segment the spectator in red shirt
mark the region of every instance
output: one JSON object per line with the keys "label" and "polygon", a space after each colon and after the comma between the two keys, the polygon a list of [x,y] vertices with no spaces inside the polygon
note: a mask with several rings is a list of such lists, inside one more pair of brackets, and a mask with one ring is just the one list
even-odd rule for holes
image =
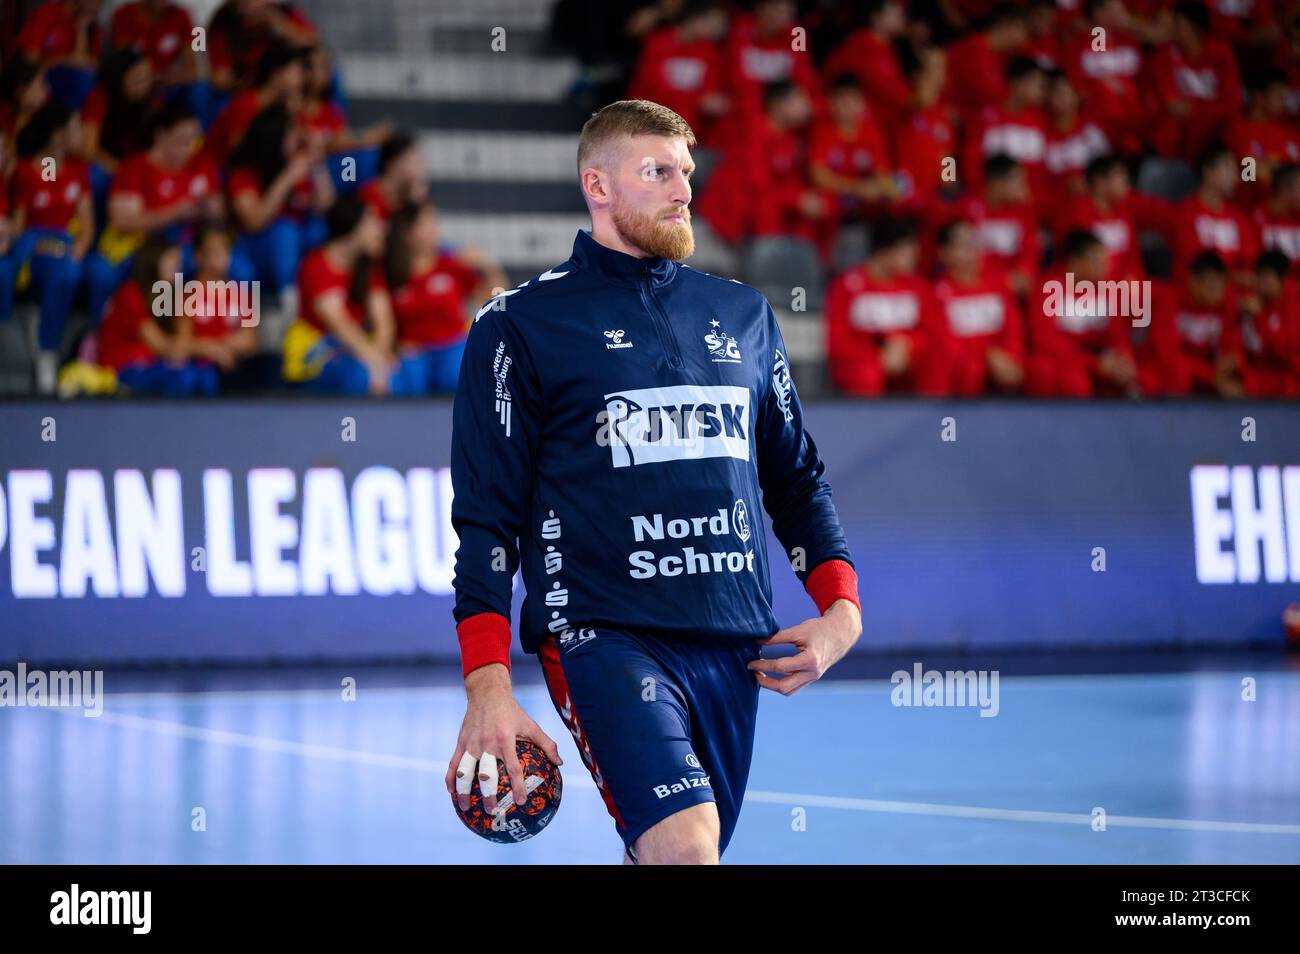
{"label": "spectator in red shirt", "polygon": [[[178,397],[216,394],[218,387],[218,375],[213,365],[205,361],[192,361],[194,337],[191,318],[184,314],[169,314],[172,308],[154,309],[159,294],[158,284],[168,289],[181,269],[181,247],[159,236],[150,239],[135,257],[129,278],[117,290],[106,307],[98,333],[98,363],[116,371],[119,384],[133,393]],[[170,292],[162,292],[163,300],[170,300]]]}
{"label": "spectator in red shirt", "polygon": [[906,76],[894,43],[902,37],[907,26],[904,5],[896,0],[869,0],[864,5],[863,13],[867,26],[852,34],[831,54],[823,70],[830,77],[847,71],[857,76],[871,109],[885,129],[901,129],[915,104],[914,91]]}
{"label": "spectator in red shirt", "polygon": [[102,31],[97,22],[101,0],[49,0],[32,11],[23,25],[18,37],[18,49],[25,58],[48,68],[47,79],[52,96],[72,111],[78,110],[93,85],[102,42]]}
{"label": "spectator in red shirt", "polygon": [[251,261],[258,279],[272,296],[287,292],[290,303],[293,299],[292,287],[305,253],[325,239],[323,214],[335,197],[331,179],[324,162],[323,141],[292,124],[286,107],[275,105],[258,114],[232,157],[226,185],[232,218],[240,233],[235,249]]}
{"label": "spectator in red shirt", "polygon": [[[1286,75],[1275,67],[1260,72],[1250,83],[1250,98],[1247,113],[1232,120],[1228,128],[1227,143],[1237,156],[1254,158],[1256,165],[1256,181],[1267,185],[1271,183],[1274,171],[1279,165],[1300,162],[1300,134],[1288,113],[1288,86]],[[1246,198],[1260,194],[1257,189],[1251,187]]]}
{"label": "spectator in red shirt", "polygon": [[793,235],[815,243],[823,255],[828,254],[835,231],[834,197],[812,186],[809,169],[806,131],[811,115],[811,106],[802,88],[788,81],[770,84],[766,92],[766,110],[744,140],[732,142],[697,204],[698,210],[722,239],[732,242],[751,236]]}
{"label": "spectator in red shirt", "polygon": [[6,178],[12,173],[15,159],[15,143],[18,132],[50,98],[45,67],[21,59],[7,66],[0,81],[0,160],[0,178]]}
{"label": "spectator in red shirt", "polygon": [[110,25],[109,44],[112,49],[131,49],[148,58],[161,88],[169,101],[178,98],[198,116],[205,130],[214,118],[211,86],[200,79],[195,49],[194,25],[186,9],[168,0],[133,0],[116,9]]}
{"label": "spectator in red shirt", "polygon": [[958,108],[965,123],[973,122],[986,105],[1005,101],[1009,92],[1006,79],[1010,58],[1025,53],[1029,38],[1025,12],[1019,8],[1007,6],[995,13],[994,18],[984,29],[969,34],[951,45],[948,50],[948,100]]}
{"label": "spectator in red shirt", "polygon": [[1143,65],[1142,48],[1131,32],[1133,25],[1121,0],[1086,0],[1085,6],[1087,28],[1063,44],[1063,68],[1083,97],[1085,113],[1101,125],[1115,148],[1125,153],[1141,151],[1146,116],[1140,95],[1139,82]]}
{"label": "spectator in red shirt", "polygon": [[1285,2],[1280,3],[1275,0],[1213,0],[1209,3],[1211,32],[1236,48],[1244,59],[1276,42],[1281,32],[1278,26],[1279,7],[1294,6]]}
{"label": "spectator in red shirt", "polygon": [[1274,172],[1272,197],[1256,210],[1254,216],[1261,248],[1282,253],[1293,267],[1300,266],[1300,165],[1286,163]]}
{"label": "spectator in red shirt", "polygon": [[106,219],[107,202],[112,178],[123,158],[150,148],[153,117],[160,105],[149,60],[133,50],[125,49],[110,53],[100,71],[99,82],[87,98],[81,110],[82,130],[81,156],[89,165],[97,219]]}
{"label": "spectator in red shirt", "polygon": [[827,297],[828,358],[831,381],[842,393],[873,398],[889,391],[943,397],[949,390],[949,345],[947,331],[928,282],[916,275],[919,251],[916,228],[911,223],[885,218],[872,229],[872,254],[865,264],[846,270],[832,283]]}
{"label": "spectator in red shirt", "polygon": [[1090,161],[1085,174],[1086,191],[1064,207],[1058,222],[1058,239],[1072,231],[1087,231],[1097,237],[1106,248],[1108,259],[1106,277],[1115,280],[1141,280],[1147,277],[1139,242],[1139,232],[1153,231],[1168,235],[1174,207],[1166,201],[1131,191],[1128,169],[1118,156],[1106,155]]}
{"label": "spectator in red shirt", "polygon": [[1173,43],[1158,47],[1152,66],[1154,82],[1149,106],[1153,126],[1149,134],[1150,142],[1161,154],[1194,159],[1209,145],[1212,136],[1241,112],[1242,91],[1235,57],[1230,45],[1209,35],[1209,14],[1204,4],[1193,0],[1178,0],[1173,17]]}
{"label": "spectator in red shirt", "polygon": [[1061,29],[1060,18],[1061,8],[1052,0],[1031,0],[1025,15],[1028,32],[1028,37],[1023,52],[1032,58],[1046,71],[1058,71],[1062,69],[1062,42],[1066,32]]}
{"label": "spectator in red shirt", "polygon": [[941,221],[956,217],[966,218],[974,222],[982,251],[993,266],[1005,273],[1017,295],[1026,296],[1034,277],[1038,274],[1042,252],[1036,215],[1030,196],[1027,179],[1021,165],[1009,156],[999,154],[990,157],[984,162],[983,173],[984,190],[982,195],[968,197],[958,202],[950,215],[945,210],[939,213]]}
{"label": "spectator in red shirt", "polygon": [[1007,67],[1008,96],[999,104],[985,106],[967,132],[964,175],[966,188],[976,194],[982,187],[983,163],[993,155],[1006,155],[1017,161],[1024,170],[1031,196],[1045,208],[1048,195],[1045,164],[1047,136],[1047,125],[1042,109],[1046,96],[1046,78],[1044,72],[1031,58],[1017,57]]}
{"label": "spectator in red shirt", "polygon": [[727,31],[726,11],[717,0],[688,0],[682,7],[674,23],[652,33],[646,40],[628,90],[628,98],[646,99],[670,108],[683,117],[696,133],[699,141],[706,142],[711,125],[725,115],[730,105],[722,86],[723,79],[721,42]]}
{"label": "spectator in red shirt", "polygon": [[1243,367],[1242,375],[1245,392],[1252,397],[1300,398],[1300,303],[1294,278],[1289,275],[1291,263],[1279,250],[1267,250],[1257,260],[1253,293],[1242,296],[1240,302]]}
{"label": "spectator in red shirt", "polygon": [[1098,394],[1137,395],[1138,377],[1128,331],[1131,318],[1114,312],[1099,283],[1106,279],[1107,253],[1100,241],[1088,232],[1076,231],[1066,236],[1060,250],[1060,263],[1037,284],[1027,315],[1029,353],[1027,361],[1026,390],[1031,396],[1089,398]]}
{"label": "spectator in red shirt", "polygon": [[958,396],[977,396],[991,392],[1009,393],[1019,391],[1024,378],[1023,321],[1019,306],[1011,292],[1004,276],[986,266],[973,222],[956,219],[944,226],[939,233],[939,258],[945,272],[936,283],[934,291],[940,313],[946,323],[951,354],[951,393]]}
{"label": "spectator in red shirt", "polygon": [[957,182],[955,110],[942,97],[946,79],[946,57],[940,49],[928,49],[920,58],[912,78],[915,106],[894,130],[882,129],[887,145],[891,145],[896,167],[900,174],[895,198],[909,210],[923,214],[925,209],[934,202],[938,193],[953,188]]}
{"label": "spectator in red shirt", "polygon": [[305,256],[298,280],[300,313],[284,338],[284,377],[288,382],[302,383],[312,390],[353,395],[402,393],[395,353],[395,323],[381,268],[374,266],[383,253],[384,231],[382,220],[353,192],[339,197],[327,214],[328,241]]}
{"label": "spectator in red shirt", "polygon": [[192,44],[193,23],[186,9],[167,0],[132,0],[117,9],[111,19],[109,38],[110,47],[114,49],[131,49],[150,60],[155,74],[164,85],[182,85],[194,82],[197,77],[197,65]]}
{"label": "spectator in red shirt", "polygon": [[895,179],[891,172],[891,162],[881,132],[869,111],[856,78],[849,74],[842,74],[832,80],[829,89],[829,115],[813,125],[811,136],[810,179],[812,185],[834,197],[836,215],[840,222],[857,221],[881,211],[882,204],[895,196]]}
{"label": "spectator in red shirt", "polygon": [[129,273],[131,257],[151,233],[166,233],[170,240],[179,244],[189,243],[194,228],[203,222],[219,220],[223,213],[216,167],[205,154],[195,151],[201,130],[197,119],[182,103],[174,102],[161,108],[154,118],[152,144],[147,151],[134,154],[121,163],[113,177],[108,197],[107,226],[99,240],[99,253],[88,266],[88,286],[92,318],[97,319],[108,298]]}
{"label": "spectator in red shirt", "polygon": [[503,290],[506,275],[497,263],[473,248],[454,250],[441,245],[437,212],[432,203],[405,206],[392,218],[386,246],[385,273],[395,316],[401,383],[395,390],[411,394],[454,393],[470,319],[469,306]]}
{"label": "spectator in red shirt", "polygon": [[270,48],[281,46],[296,50],[307,47],[317,42],[317,31],[305,13],[293,3],[264,0],[227,0],[214,12],[208,27],[208,60],[212,84],[219,98],[228,95],[258,73],[258,67]]}
{"label": "spectator in red shirt", "polygon": [[1274,47],[1272,65],[1281,70],[1286,78],[1287,85],[1286,112],[1291,118],[1300,115],[1300,11],[1289,14],[1283,21],[1283,34]]}
{"label": "spectator in red shirt", "polygon": [[321,137],[336,190],[342,193],[371,180],[378,174],[379,147],[393,132],[391,124],[383,122],[361,130],[350,129],[345,110],[340,102],[333,97],[334,71],[331,54],[323,44],[317,44],[306,54],[302,105],[295,115],[295,122],[310,133]]}
{"label": "spectator in red shirt", "polygon": [[1200,183],[1198,191],[1181,201],[1174,212],[1172,244],[1175,281],[1180,283],[1186,279],[1186,269],[1191,260],[1203,251],[1216,251],[1236,281],[1248,285],[1250,269],[1258,252],[1253,229],[1242,211],[1233,204],[1233,196],[1239,181],[1240,169],[1236,157],[1224,147],[1214,145],[1202,156],[1198,168]]}
{"label": "spectator in red shirt", "polygon": [[757,0],[751,16],[738,15],[733,18],[731,31],[723,46],[724,89],[732,105],[725,128],[719,131],[719,140],[724,143],[745,136],[750,125],[758,120],[765,110],[765,89],[772,83],[791,83],[799,87],[813,105],[819,104],[820,82],[810,51],[796,47],[791,32],[795,25],[795,3],[790,0]]}
{"label": "spectator in red shirt", "polygon": [[226,162],[241,142],[253,120],[261,113],[273,106],[283,106],[292,117],[302,109],[306,79],[305,65],[307,49],[275,45],[269,48],[256,67],[255,81],[252,87],[236,90],[217,115],[205,138],[204,147],[218,162]]}
{"label": "spectator in red shirt", "polygon": [[198,230],[193,241],[193,278],[206,289],[224,290],[220,293],[206,293],[191,314],[187,311],[193,333],[190,350],[190,357],[212,363],[220,372],[223,387],[237,375],[241,364],[257,351],[255,323],[259,318],[243,293],[228,294],[224,289],[236,287],[228,281],[232,266],[232,240],[228,232],[218,226],[206,225]]}
{"label": "spectator in red shirt", "polygon": [[364,202],[386,223],[405,205],[422,203],[427,198],[428,186],[422,150],[411,132],[400,130],[390,134],[381,145],[378,160],[378,176],[360,187],[358,193]]}
{"label": "spectator in red shirt", "polygon": [[152,67],[148,59],[135,51],[127,49],[110,54],[100,72],[100,82],[91,92],[81,110],[83,134],[82,155],[92,166],[92,177],[97,173],[104,179],[104,187],[123,159],[150,147],[153,116],[158,107]]}
{"label": "spectator in red shirt", "polygon": [[1162,290],[1157,296],[1143,358],[1143,388],[1146,393],[1183,397],[1196,393],[1238,398],[1244,393],[1241,380],[1242,361],[1240,331],[1234,297],[1231,293],[1225,263],[1214,251],[1201,252],[1190,264],[1185,282]]}
{"label": "spectator in red shirt", "polygon": [[75,155],[79,128],[74,115],[58,102],[49,102],[22,128],[17,141],[18,162],[13,179],[14,233],[18,236],[11,254],[16,274],[29,265],[33,293],[40,299],[41,311],[36,369],[38,389],[42,394],[55,391],[58,351],[62,332],[78,289],[84,277],[95,228],[89,174],[86,165]]}
{"label": "spectator in red shirt", "polygon": [[1063,205],[1084,192],[1084,171],[1093,160],[1111,152],[1111,145],[1105,133],[1097,122],[1081,114],[1079,96],[1069,78],[1057,70],[1049,75],[1048,98],[1048,118],[1044,162],[1049,202],[1055,217]]}

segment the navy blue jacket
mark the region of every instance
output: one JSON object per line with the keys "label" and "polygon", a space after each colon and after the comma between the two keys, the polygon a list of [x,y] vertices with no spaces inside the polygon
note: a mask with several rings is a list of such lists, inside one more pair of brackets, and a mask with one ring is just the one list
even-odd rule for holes
{"label": "navy blue jacket", "polygon": [[510,614],[513,576],[521,561],[526,594],[520,623],[521,644],[531,653],[551,633],[562,639],[591,626],[664,634],[764,638],[776,632],[760,501],[801,580],[827,561],[841,561],[851,577],[851,561],[816,447],[806,431],[774,312],[757,289],[661,258],[639,259],[608,248],[580,230],[569,260],[483,306],[469,333],[454,404],[451,467],[453,485],[452,524],[460,538],[455,567],[456,617],[464,648],[466,627]]}

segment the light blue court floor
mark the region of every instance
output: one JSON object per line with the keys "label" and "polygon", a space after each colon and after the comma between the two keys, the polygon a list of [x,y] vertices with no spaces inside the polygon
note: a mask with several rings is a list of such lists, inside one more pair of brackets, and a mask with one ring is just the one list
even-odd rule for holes
{"label": "light blue court floor", "polygon": [[[748,797],[725,863],[1300,863],[1300,671],[1225,670],[1156,674],[1002,676],[997,717],[980,717],[978,709],[894,707],[886,678],[824,682],[788,698],[764,692]],[[611,820],[540,683],[516,687],[521,703],[559,743],[566,762],[564,800],[554,824],[526,845],[500,846],[477,840],[454,817],[442,781],[463,712],[463,694],[456,685],[412,687],[369,685],[362,675],[354,702],[344,702],[338,689],[289,689],[292,679],[253,688],[210,687],[204,691],[111,690],[99,719],[68,710],[0,708],[0,863],[617,863],[621,855]],[[1254,676],[1256,701],[1243,701],[1242,678]],[[202,809],[206,830],[193,831],[194,809]],[[1097,809],[1105,812],[1105,830],[1094,830]]]}

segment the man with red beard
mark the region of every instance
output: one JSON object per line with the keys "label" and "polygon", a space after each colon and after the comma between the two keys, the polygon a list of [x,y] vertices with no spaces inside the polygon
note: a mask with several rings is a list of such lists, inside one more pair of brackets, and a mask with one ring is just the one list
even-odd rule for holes
{"label": "man with red beard", "polygon": [[[459,539],[453,584],[468,707],[444,781],[464,812],[476,795],[488,816],[497,813],[499,783],[522,805],[527,795],[516,742],[527,738],[559,762],[558,747],[514,699],[510,673],[512,581],[520,566],[526,592],[519,627],[524,650],[540,655],[546,686],[612,816],[630,862],[659,864],[716,864],[734,832],[750,768],[760,688],[791,695],[843,657],[862,632],[856,577],[815,444],[807,433],[774,311],[755,289],[681,265],[694,248],[690,217],[693,132],[680,116],[654,103],[632,99],[605,106],[583,126],[577,168],[593,228],[578,233],[570,259],[484,305],[470,328],[453,410],[451,523]],[[760,508],[764,509],[821,614],[782,632],[772,613],[766,542]],[[759,657],[764,644],[793,644],[798,652],[776,660]]]}
{"label": "man with red beard", "polygon": [[826,308],[828,361],[832,383],[846,394],[874,397],[887,392],[945,396],[949,389],[948,335],[929,284],[917,275],[918,247],[916,227],[909,222],[883,218],[871,230],[872,253],[866,263],[843,272],[829,288]]}
{"label": "man with red beard", "polygon": [[951,338],[952,393],[959,396],[977,396],[991,392],[1005,393],[1018,391],[1024,380],[1024,344],[1022,315],[1004,276],[985,265],[972,222],[957,219],[942,228],[939,234],[939,257],[945,272],[935,285],[935,297]]}
{"label": "man with red beard", "polygon": [[1090,161],[1085,174],[1086,192],[1067,204],[1060,219],[1058,240],[1071,231],[1087,231],[1096,236],[1105,247],[1108,255],[1107,277],[1113,279],[1144,279],[1146,272],[1139,247],[1139,231],[1169,232],[1173,207],[1163,200],[1131,191],[1127,167],[1118,156],[1106,155]]}
{"label": "man with red beard", "polygon": [[1252,397],[1300,398],[1300,307],[1295,280],[1288,275],[1292,263],[1278,250],[1269,250],[1261,254],[1256,266],[1253,293],[1241,296],[1240,308],[1243,365],[1241,371],[1245,392]]}
{"label": "man with red beard", "polygon": [[1092,233],[1077,231],[1067,235],[1061,245],[1060,263],[1054,271],[1045,274],[1035,291],[1027,315],[1029,349],[1026,389],[1031,396],[1089,398],[1098,394],[1131,395],[1137,394],[1137,372],[1129,337],[1131,317],[1112,313],[1104,295],[1098,294],[1099,284],[1106,276],[1107,259],[1105,247]]}
{"label": "man with red beard", "polygon": [[1244,392],[1241,379],[1242,361],[1241,338],[1234,299],[1223,260],[1213,250],[1200,253],[1190,264],[1185,281],[1171,288],[1164,286],[1156,296],[1149,335],[1143,349],[1141,377],[1144,393],[1180,396],[1208,394],[1226,397],[1240,397]]}

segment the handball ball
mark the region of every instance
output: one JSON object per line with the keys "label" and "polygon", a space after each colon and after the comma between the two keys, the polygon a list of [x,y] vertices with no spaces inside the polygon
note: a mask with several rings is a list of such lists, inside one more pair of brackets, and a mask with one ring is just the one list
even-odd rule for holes
{"label": "handball ball", "polygon": [[489,815],[485,810],[477,776],[472,781],[469,809],[461,811],[457,795],[452,795],[453,807],[464,824],[473,832],[490,841],[507,844],[513,844],[528,840],[544,829],[554,817],[561,801],[562,779],[559,768],[535,743],[521,739],[516,741],[517,755],[522,767],[526,792],[525,805],[515,805],[509,777],[504,761],[498,758],[497,814]]}
{"label": "handball ball", "polygon": [[1283,613],[1283,623],[1288,643],[1291,648],[1300,650],[1300,603],[1290,603]]}

